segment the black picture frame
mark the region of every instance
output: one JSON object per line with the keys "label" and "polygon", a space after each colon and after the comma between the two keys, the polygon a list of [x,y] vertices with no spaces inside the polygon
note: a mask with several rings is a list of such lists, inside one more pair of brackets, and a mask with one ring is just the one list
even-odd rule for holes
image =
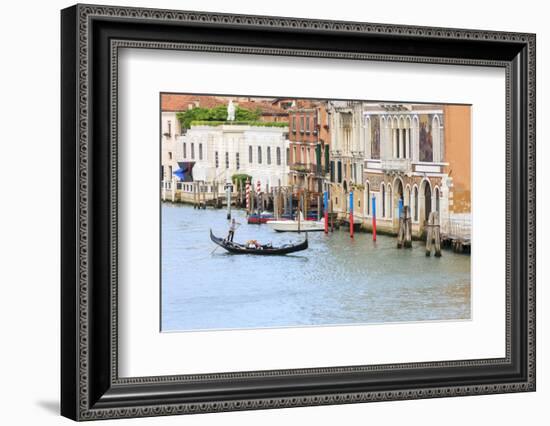
{"label": "black picture frame", "polygon": [[[536,38],[534,34],[255,16],[88,5],[76,5],[61,11],[61,113],[62,210],[61,256],[61,414],[75,420],[83,420],[286,407],[528,391],[535,391],[535,54]],[[187,376],[119,378],[117,371],[117,230],[116,93],[117,84],[116,53],[119,46],[170,49],[195,46],[196,50],[337,58],[503,67],[506,71],[506,242],[506,354],[505,358],[368,366],[330,366],[318,369],[283,370]]]}

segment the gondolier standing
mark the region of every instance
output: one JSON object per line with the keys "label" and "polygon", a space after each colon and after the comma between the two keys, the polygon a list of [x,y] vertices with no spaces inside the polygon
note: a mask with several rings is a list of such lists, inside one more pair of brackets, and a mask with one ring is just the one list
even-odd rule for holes
{"label": "gondolier standing", "polygon": [[239,224],[237,223],[236,222],[234,218],[232,219],[231,219],[227,240],[233,242],[234,234],[236,229]]}

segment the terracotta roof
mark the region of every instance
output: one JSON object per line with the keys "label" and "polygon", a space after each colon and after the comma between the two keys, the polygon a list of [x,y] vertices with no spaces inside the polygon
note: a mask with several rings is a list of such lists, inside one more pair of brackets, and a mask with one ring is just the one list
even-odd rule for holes
{"label": "terracotta roof", "polygon": [[297,99],[295,107],[290,107],[287,111],[290,113],[300,112],[304,110],[315,109],[319,107],[324,108],[326,105],[326,101],[321,100],[305,99]]}
{"label": "terracotta roof", "polygon": [[236,102],[239,107],[249,109],[251,110],[260,109],[263,115],[288,115],[287,111],[279,107],[275,106],[270,103],[266,102],[245,101],[243,102]]}
{"label": "terracotta roof", "polygon": [[[186,111],[189,109],[189,105],[193,105],[193,107],[212,108],[222,105],[227,105],[231,98],[227,97],[220,97],[204,95],[170,94],[162,94],[161,107],[162,111],[171,111],[175,112],[180,111]],[[268,102],[262,101],[242,101],[234,100],[234,103],[240,107],[252,110],[260,109],[263,115],[288,115],[287,111]]]}
{"label": "terracotta roof", "polygon": [[203,95],[194,95],[172,94],[163,94],[161,101],[161,111],[188,111],[190,103],[193,107],[212,108],[227,103],[223,100],[213,96]]}

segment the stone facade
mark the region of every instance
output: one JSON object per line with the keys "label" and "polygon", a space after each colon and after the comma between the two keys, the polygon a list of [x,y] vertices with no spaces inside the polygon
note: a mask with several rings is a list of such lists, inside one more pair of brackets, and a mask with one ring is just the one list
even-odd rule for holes
{"label": "stone facade", "polygon": [[176,157],[177,145],[176,141],[181,132],[181,127],[179,121],[176,116],[176,112],[172,111],[163,111],[161,115],[161,181],[171,181],[173,178],[173,174],[178,168]]}
{"label": "stone facade", "polygon": [[333,133],[331,185],[331,202],[334,211],[345,217],[350,214],[349,191],[354,190],[354,219],[368,229],[372,223],[373,203],[376,204],[377,228],[382,231],[394,233],[398,227],[400,205],[410,207],[414,233],[419,236],[424,230],[424,223],[431,211],[438,211],[443,228],[455,220],[469,220],[471,206],[470,193],[470,107],[457,105],[375,104],[356,102],[332,103],[335,129]]}
{"label": "stone facade", "polygon": [[194,181],[229,183],[233,174],[247,174],[253,177],[254,189],[259,180],[262,191],[269,192],[270,188],[288,185],[289,168],[287,161],[287,155],[289,144],[287,137],[288,133],[288,127],[269,127],[249,125],[238,125],[226,124],[217,126],[203,125],[193,125],[185,134],[178,137],[177,142],[177,161],[184,162],[194,162],[193,171],[193,177]]}
{"label": "stone facade", "polygon": [[328,172],[328,167],[330,143],[330,129],[327,110],[323,102],[304,102],[304,104],[289,108],[289,149],[290,179],[289,184],[299,190],[304,189],[313,193],[321,193],[324,189],[323,183]]}

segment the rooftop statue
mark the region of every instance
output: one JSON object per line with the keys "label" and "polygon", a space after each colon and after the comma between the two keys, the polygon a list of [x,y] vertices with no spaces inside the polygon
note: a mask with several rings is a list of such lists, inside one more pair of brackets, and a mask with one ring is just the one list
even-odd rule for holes
{"label": "rooftop statue", "polygon": [[232,100],[230,100],[227,109],[227,114],[228,112],[227,120],[230,121],[235,121],[235,107]]}

